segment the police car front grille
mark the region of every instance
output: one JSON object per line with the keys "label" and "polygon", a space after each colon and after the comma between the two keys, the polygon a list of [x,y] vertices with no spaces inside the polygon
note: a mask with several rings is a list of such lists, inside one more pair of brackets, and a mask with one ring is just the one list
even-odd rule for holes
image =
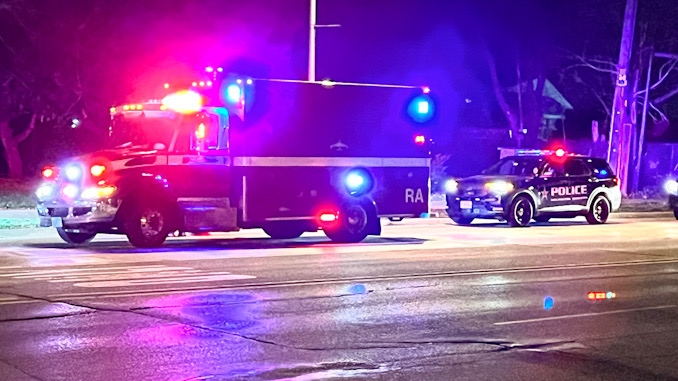
{"label": "police car front grille", "polygon": [[48,208],[48,214],[52,217],[64,217],[68,216],[68,208],[61,207],[59,208]]}
{"label": "police car front grille", "polygon": [[91,212],[92,208],[90,207],[76,207],[74,208],[73,209],[73,215],[75,216],[79,216],[87,214]]}

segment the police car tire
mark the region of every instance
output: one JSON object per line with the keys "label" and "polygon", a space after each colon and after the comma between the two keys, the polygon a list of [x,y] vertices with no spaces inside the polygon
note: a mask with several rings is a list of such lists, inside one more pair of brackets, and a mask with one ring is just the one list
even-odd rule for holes
{"label": "police car tire", "polygon": [[[130,243],[134,246],[140,248],[152,248],[161,246],[163,244],[170,232],[175,230],[171,228],[170,209],[166,203],[155,200],[145,200],[141,202],[135,202],[127,212],[125,218],[124,229]],[[150,236],[145,234],[141,225],[142,214],[150,212],[155,213],[154,219],[160,216],[162,224],[157,234]]]}
{"label": "police car tire", "polygon": [[57,232],[61,239],[62,239],[67,243],[73,245],[82,245],[87,243],[91,241],[96,235],[96,233],[78,233],[68,232],[63,228],[56,228]]}
{"label": "police car tire", "polygon": [[276,224],[271,224],[263,227],[264,232],[268,235],[273,239],[291,239],[300,237],[304,233],[304,229],[293,223],[278,223]]}
{"label": "police car tire", "polygon": [[451,217],[452,220],[458,225],[466,226],[471,224],[473,222],[474,218],[470,217]]}
{"label": "police car tire", "polygon": [[[590,209],[586,216],[587,222],[590,224],[604,224],[607,220],[609,216],[610,212],[610,203],[607,198],[601,196],[597,196],[593,201]],[[597,217],[595,211],[595,210],[599,204],[601,207],[601,216]]]}
{"label": "police car tire", "polygon": [[[529,226],[529,225],[534,213],[534,207],[529,199],[525,196],[517,196],[511,204],[507,218],[510,227],[525,227]],[[518,208],[523,208],[523,216],[517,216],[517,212]]]}
{"label": "police car tire", "polygon": [[334,242],[343,243],[353,243],[362,241],[367,237],[368,233],[370,214],[362,205],[356,203],[345,206],[339,213],[339,218],[335,227],[329,228],[325,228],[324,231],[328,238]]}
{"label": "police car tire", "polygon": [[674,216],[678,221],[678,208],[674,208],[673,211]]}

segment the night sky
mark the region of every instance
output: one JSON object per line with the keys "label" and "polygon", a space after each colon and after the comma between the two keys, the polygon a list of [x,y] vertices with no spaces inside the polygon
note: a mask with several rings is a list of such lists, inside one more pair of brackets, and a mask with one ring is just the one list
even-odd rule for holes
{"label": "night sky", "polygon": [[[318,0],[318,24],[342,24],[339,28],[319,28],[317,35],[317,77],[346,81],[430,86],[440,103],[440,123],[431,134],[442,143],[453,140],[467,128],[504,128],[508,125],[501,113],[491,86],[488,67],[483,54],[485,46],[494,56],[502,85],[507,88],[516,84],[516,62],[520,62],[522,80],[544,74],[576,109],[567,112],[566,126],[574,138],[589,138],[591,119],[603,121],[607,115],[589,85],[593,83],[604,100],[611,101],[613,76],[582,72],[583,83],[577,83],[562,70],[569,65],[567,55],[573,52],[617,62],[625,0],[578,0],[564,1],[518,0],[457,1],[453,0]],[[16,9],[28,9],[20,18],[30,21],[25,29],[5,11],[0,10],[0,59],[1,69],[15,70],[24,75],[68,87],[68,81],[81,83],[77,110],[82,108],[93,120],[99,114],[103,129],[109,106],[150,97],[166,82],[196,78],[207,65],[222,66],[227,70],[257,77],[305,79],[307,74],[309,0],[190,1],[186,0],[142,1],[71,0],[67,1],[2,0]],[[651,41],[656,50],[678,52],[678,8],[673,0],[640,1],[636,37]],[[17,51],[26,41],[36,48],[24,63],[6,61],[7,46]],[[663,109],[671,119],[678,117],[678,108],[669,101]],[[678,80],[670,78],[666,86],[678,86]]]}

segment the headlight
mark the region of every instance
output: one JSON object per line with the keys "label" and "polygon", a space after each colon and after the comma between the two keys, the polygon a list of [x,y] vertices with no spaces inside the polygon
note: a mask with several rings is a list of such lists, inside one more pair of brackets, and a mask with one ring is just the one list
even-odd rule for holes
{"label": "headlight", "polygon": [[453,179],[449,179],[445,184],[445,188],[446,192],[451,193],[456,193],[458,190],[458,185],[459,185],[457,181]]}
{"label": "headlight", "polygon": [[670,180],[665,183],[665,188],[668,193],[673,194],[678,194],[678,182],[674,180]]}
{"label": "headlight", "polygon": [[54,189],[53,185],[49,184],[43,184],[37,189],[35,193],[37,197],[39,200],[43,200],[51,196],[52,196]]}
{"label": "headlight", "polygon": [[504,195],[514,190],[514,186],[512,183],[503,181],[495,181],[497,182],[492,182],[486,183],[486,187],[490,190],[490,192],[495,194],[498,195]]}
{"label": "headlight", "polygon": [[81,197],[83,199],[93,200],[102,198],[107,197],[111,195],[115,192],[116,188],[115,186],[106,186],[104,187],[93,187],[87,188],[82,192]]}

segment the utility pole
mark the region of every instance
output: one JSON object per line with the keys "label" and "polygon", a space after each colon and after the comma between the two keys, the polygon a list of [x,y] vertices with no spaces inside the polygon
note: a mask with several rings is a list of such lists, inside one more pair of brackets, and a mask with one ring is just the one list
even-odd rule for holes
{"label": "utility pole", "polygon": [[637,6],[637,0],[627,0],[624,18],[618,65],[618,73],[614,95],[609,136],[608,161],[617,174],[621,179],[621,191],[626,196],[628,187],[627,177],[630,157],[631,139],[631,129],[633,125],[628,114],[629,109],[634,109],[629,105],[628,82],[629,64],[632,52]]}

